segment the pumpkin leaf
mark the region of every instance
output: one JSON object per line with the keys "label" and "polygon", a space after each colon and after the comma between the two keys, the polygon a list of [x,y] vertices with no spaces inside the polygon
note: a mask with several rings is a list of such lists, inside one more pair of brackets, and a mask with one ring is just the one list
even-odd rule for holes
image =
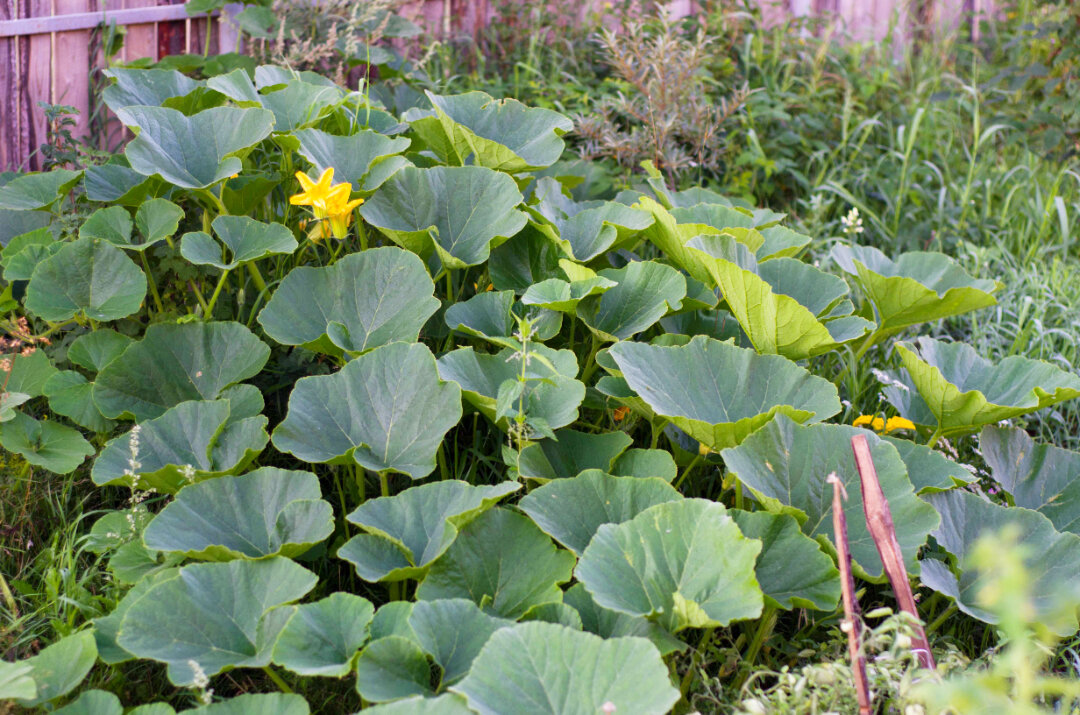
{"label": "pumpkin leaf", "polygon": [[682,347],[662,347],[630,342],[620,342],[610,348],[610,354],[629,387],[652,409],[715,451],[737,444],[776,415],[783,414],[797,421],[818,422],[840,411],[837,389],[824,379],[814,376],[781,356],[758,355],[753,351],[704,337],[696,337]]}
{"label": "pumpkin leaf", "polygon": [[[311,463],[356,464],[374,471],[396,471],[419,479],[434,471],[436,451],[447,431],[457,423],[461,416],[460,387],[440,381],[433,355],[421,344],[390,343],[357,357],[334,375],[308,377],[298,380],[290,396],[287,416],[274,431],[272,439],[276,448]],[[371,410],[369,405],[379,405],[381,409]]]}

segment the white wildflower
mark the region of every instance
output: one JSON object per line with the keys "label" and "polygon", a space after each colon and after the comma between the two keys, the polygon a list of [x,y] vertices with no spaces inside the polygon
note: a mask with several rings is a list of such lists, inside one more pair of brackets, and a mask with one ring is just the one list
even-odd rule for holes
{"label": "white wildflower", "polygon": [[140,444],[141,425],[135,425],[131,430],[129,434],[129,449],[128,466],[123,474],[130,477],[134,480],[142,464],[138,460]]}
{"label": "white wildflower", "polygon": [[860,234],[864,231],[862,219],[857,208],[853,207],[841,220],[845,235],[853,236]]}
{"label": "white wildflower", "polygon": [[910,392],[908,385],[894,378],[884,371],[876,368],[872,368],[871,372],[881,385],[899,388],[905,392]]}

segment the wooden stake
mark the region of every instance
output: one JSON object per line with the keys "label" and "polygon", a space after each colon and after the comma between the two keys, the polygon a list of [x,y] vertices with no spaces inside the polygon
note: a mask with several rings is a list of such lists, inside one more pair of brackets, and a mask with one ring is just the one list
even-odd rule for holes
{"label": "wooden stake", "polygon": [[864,435],[855,435],[851,440],[857,468],[859,473],[866,521],[901,609],[911,615],[915,622],[915,636],[911,647],[923,668],[935,670],[936,666],[915,602],[888,503],[879,484],[868,443]]}
{"label": "wooden stake", "polygon": [[842,495],[845,500],[847,496],[843,485],[834,472],[829,475],[827,482],[833,485],[833,525],[840,572],[845,619],[841,624],[841,629],[847,633],[849,652],[860,715],[870,715],[871,708],[865,661],[860,642],[861,636],[861,623],[851,567],[851,559],[847,533],[846,518],[843,510]]}

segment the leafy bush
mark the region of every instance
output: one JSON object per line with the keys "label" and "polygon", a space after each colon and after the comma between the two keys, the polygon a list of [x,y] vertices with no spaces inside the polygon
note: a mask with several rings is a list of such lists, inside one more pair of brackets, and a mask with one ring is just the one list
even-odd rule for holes
{"label": "leafy bush", "polygon": [[[1018,355],[982,357],[969,346],[928,336],[930,324],[994,306],[1004,286],[937,252],[885,253],[847,238],[825,249],[769,209],[753,209],[702,186],[676,190],[650,165],[639,188],[610,195],[589,163],[562,160],[572,122],[561,113],[479,93],[414,95],[399,107],[391,87],[350,92],[315,72],[265,65],[212,72],[202,80],[172,70],[116,68],[103,100],[137,137],[105,164],[17,176],[1,185],[5,327],[0,435],[8,471],[20,482],[44,473],[77,475],[98,507],[74,563],[49,564],[49,589],[79,594],[47,616],[47,648],[5,642],[22,659],[0,663],[0,695],[26,706],[70,704],[73,712],[122,712],[121,703],[167,699],[161,710],[236,696],[211,707],[225,711],[499,712],[654,712],[699,705],[717,683],[740,685],[759,667],[792,670],[806,640],[821,639],[835,623],[840,587],[823,488],[831,470],[847,485],[851,552],[869,602],[888,602],[880,559],[865,527],[849,439],[867,434],[909,571],[934,593],[923,615],[938,624],[959,608],[971,629],[1003,617],[978,597],[984,564],[968,559],[985,528],[1016,525],[1026,577],[1041,592],[1079,587],[1080,517],[1068,495],[1080,458],[994,426],[1080,396],[1076,370]],[[1060,636],[1077,631],[1077,614],[1037,601],[1031,619]],[[978,475],[933,447],[977,442],[990,470]],[[35,588],[21,580],[1,590],[14,614]],[[905,436],[866,433],[852,422],[901,428]],[[975,495],[977,475],[1000,494],[994,501]]]}

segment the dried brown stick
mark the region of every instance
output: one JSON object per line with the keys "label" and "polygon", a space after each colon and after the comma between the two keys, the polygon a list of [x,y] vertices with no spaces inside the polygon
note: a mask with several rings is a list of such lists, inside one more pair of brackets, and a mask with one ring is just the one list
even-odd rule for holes
{"label": "dried brown stick", "polygon": [[915,632],[912,644],[912,649],[922,667],[933,670],[936,666],[916,605],[909,581],[902,553],[898,542],[890,508],[879,483],[868,443],[864,435],[855,435],[851,440],[857,468],[859,473],[866,521],[901,609],[913,617]]}
{"label": "dried brown stick", "polygon": [[860,715],[870,715],[871,711],[870,697],[867,679],[865,658],[860,644],[861,634],[861,622],[855,592],[846,522],[842,502],[847,496],[843,485],[834,472],[829,475],[827,482],[833,485],[833,525],[840,572],[845,619],[841,624],[841,629],[847,633],[854,683],[858,699]]}

